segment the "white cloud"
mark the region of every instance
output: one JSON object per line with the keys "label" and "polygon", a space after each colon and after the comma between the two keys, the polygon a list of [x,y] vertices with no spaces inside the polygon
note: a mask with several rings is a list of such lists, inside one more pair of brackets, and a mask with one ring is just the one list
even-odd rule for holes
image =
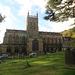
{"label": "white cloud", "polygon": [[[38,1],[40,0],[15,0],[16,3],[20,4],[20,6],[19,15],[23,15],[27,16],[28,10],[30,11],[34,9],[32,7],[37,6],[40,8],[38,9],[36,8],[36,11],[40,11],[39,10],[43,13],[45,10],[45,6],[47,1],[42,0]],[[35,11],[35,10],[34,10],[34,11]]]}
{"label": "white cloud", "polygon": [[39,0],[41,1],[37,0],[32,0],[33,5],[36,5],[40,7],[42,13],[44,13],[45,9],[46,11],[45,6],[47,2],[47,0],[46,1],[44,0]]}
{"label": "white cloud", "polygon": [[50,28],[49,30],[47,27],[39,25],[39,31],[48,32],[50,32]]}
{"label": "white cloud", "polygon": [[0,24],[0,40],[1,42],[0,43],[4,42],[3,41],[4,34],[6,30],[6,28],[13,28],[12,22],[13,24],[13,19],[11,18],[15,18],[16,19],[12,14],[10,11],[10,7],[6,6],[3,6],[1,3],[0,5],[0,12],[1,14],[6,16],[5,20],[1,23]]}
{"label": "white cloud", "polygon": [[28,10],[31,10],[32,6],[31,0],[15,0],[16,3],[20,4],[20,10],[18,12],[20,13],[17,15],[23,15],[27,16]]}
{"label": "white cloud", "polygon": [[39,26],[39,30],[42,31],[55,32],[61,32],[65,30],[67,30],[74,27],[75,26],[72,26],[70,25],[74,23],[74,19],[69,19],[69,21],[61,22],[55,23],[57,22],[44,21],[42,22],[41,20]]}
{"label": "white cloud", "polygon": [[49,24],[48,23],[48,27],[50,25],[52,27],[51,31],[59,32],[70,29],[71,28],[75,26],[69,26],[74,23],[74,19],[69,19],[69,21],[61,22],[58,23],[52,22]]}
{"label": "white cloud", "polygon": [[14,3],[13,0],[5,0],[6,2],[10,2],[12,5]]}

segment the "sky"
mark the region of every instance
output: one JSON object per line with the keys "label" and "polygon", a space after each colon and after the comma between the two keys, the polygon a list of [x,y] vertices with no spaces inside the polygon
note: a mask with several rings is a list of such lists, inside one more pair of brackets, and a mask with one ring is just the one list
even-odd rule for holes
{"label": "sky", "polygon": [[0,24],[0,43],[4,42],[3,41],[3,39],[6,29],[10,29],[21,30],[26,30],[26,21],[28,10],[29,12],[29,14],[35,16],[38,11],[38,16],[39,20],[38,21],[39,31],[54,32],[60,32],[66,30],[70,28],[72,28],[72,26],[70,26],[73,22],[75,20],[71,19],[68,21],[62,22],[64,23],[58,22],[60,23],[52,22],[48,21],[43,19],[46,14],[45,13],[45,9],[46,11],[45,7],[47,2],[47,0],[0,0],[0,15],[1,13],[3,17],[5,15],[6,16],[5,20],[1,23]]}

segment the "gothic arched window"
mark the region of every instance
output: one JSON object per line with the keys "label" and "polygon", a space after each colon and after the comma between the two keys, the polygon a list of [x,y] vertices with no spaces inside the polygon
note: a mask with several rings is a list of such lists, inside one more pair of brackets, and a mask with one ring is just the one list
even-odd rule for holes
{"label": "gothic arched window", "polygon": [[18,43],[19,41],[19,39],[18,34],[15,38],[15,43]]}
{"label": "gothic arched window", "polygon": [[57,37],[56,40],[55,38],[56,42],[55,43],[57,44]]}
{"label": "gothic arched window", "polygon": [[49,36],[47,39],[47,43],[51,42],[50,41]]}
{"label": "gothic arched window", "polygon": [[59,43],[61,43],[61,38],[59,38]]}
{"label": "gothic arched window", "polygon": [[22,53],[26,52],[26,47],[24,47],[26,46],[22,47]]}
{"label": "gothic arched window", "polygon": [[15,39],[18,40],[19,40],[19,37],[17,35]]}
{"label": "gothic arched window", "polygon": [[11,53],[11,47],[9,45],[7,48],[7,53]]}
{"label": "gothic arched window", "polygon": [[51,43],[52,45],[54,41],[52,37],[51,39]]}
{"label": "gothic arched window", "polygon": [[30,22],[30,25],[32,25],[32,22]]}
{"label": "gothic arched window", "polygon": [[12,42],[12,36],[11,35],[8,37],[8,41],[9,43]]}
{"label": "gothic arched window", "polygon": [[22,38],[23,42],[25,40],[25,36],[23,36]]}
{"label": "gothic arched window", "polygon": [[39,43],[37,39],[36,39],[32,41],[32,50],[37,51],[39,48]]}
{"label": "gothic arched window", "polygon": [[15,49],[15,53],[18,53],[19,51],[19,49],[16,45]]}
{"label": "gothic arched window", "polygon": [[37,25],[35,23],[34,21],[34,25]]}

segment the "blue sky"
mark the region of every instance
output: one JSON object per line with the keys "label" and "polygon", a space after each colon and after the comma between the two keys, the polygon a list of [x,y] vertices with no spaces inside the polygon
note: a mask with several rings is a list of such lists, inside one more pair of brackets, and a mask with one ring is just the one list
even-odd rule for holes
{"label": "blue sky", "polygon": [[72,27],[68,26],[73,23],[73,19],[70,19],[70,21],[62,23],[57,23],[44,20],[43,18],[45,15],[45,6],[47,2],[47,0],[0,0],[0,12],[1,14],[6,16],[5,21],[4,20],[1,24],[0,22],[0,44],[3,40],[4,34],[7,28],[8,29],[13,29],[22,30],[26,30],[26,21],[28,10],[29,10],[30,15],[36,15],[37,11],[38,13],[38,14],[39,22],[38,20],[39,31],[48,31],[46,32],[50,31],[55,32],[60,32],[68,29]]}

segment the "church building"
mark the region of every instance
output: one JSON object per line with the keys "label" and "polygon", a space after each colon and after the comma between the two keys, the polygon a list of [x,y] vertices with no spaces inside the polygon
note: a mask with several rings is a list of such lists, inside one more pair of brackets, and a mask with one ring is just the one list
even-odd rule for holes
{"label": "church building", "polygon": [[0,54],[9,54],[7,55],[14,54],[18,54],[18,53],[22,54],[26,54],[26,55],[30,53],[35,52],[38,54],[40,54],[52,52],[61,51],[62,49],[62,40],[63,38],[61,34],[56,32],[49,32],[39,31],[38,26],[38,14],[35,15],[37,16],[33,16],[29,15],[29,11],[27,17],[27,19],[26,30],[20,30],[10,29],[6,29],[5,36],[4,34],[3,42],[0,46]]}

